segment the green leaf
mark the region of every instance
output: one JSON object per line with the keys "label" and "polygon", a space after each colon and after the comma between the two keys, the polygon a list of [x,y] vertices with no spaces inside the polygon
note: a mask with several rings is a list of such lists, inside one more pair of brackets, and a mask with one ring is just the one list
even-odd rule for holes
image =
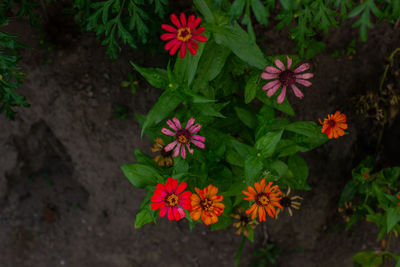
{"label": "green leaf", "polygon": [[400,212],[398,208],[399,207],[394,207],[387,210],[387,222],[386,220],[387,228],[387,233],[388,233],[393,229],[396,224],[400,222]]}
{"label": "green leaf", "polygon": [[220,26],[210,25],[210,30],[214,32],[214,35],[216,43],[223,45],[229,48],[241,59],[247,63],[251,66],[261,69],[265,68],[268,64],[268,63],[260,49],[255,42],[252,42],[247,32],[242,29],[236,22],[233,27],[229,26]]}
{"label": "green leaf", "polygon": [[261,152],[261,153],[264,157],[268,157],[272,155],[275,151],[275,149],[282,136],[283,130],[282,130],[278,132],[269,132],[262,137],[258,139],[255,145],[255,148]]}
{"label": "green leaf", "polygon": [[263,164],[260,158],[261,157],[254,156],[250,156],[246,158],[244,166],[245,180],[247,185],[253,184],[259,177],[260,174],[263,168]]}
{"label": "green leaf", "polygon": [[160,177],[156,169],[153,168],[143,164],[130,164],[128,165],[122,165],[121,168],[123,172],[126,177],[135,187],[140,188],[144,188],[148,186],[152,186],[157,184]]}
{"label": "green leaf", "polygon": [[239,119],[247,126],[252,129],[255,129],[257,125],[257,121],[256,117],[254,113],[248,110],[243,108],[236,107],[234,108]]}
{"label": "green leaf", "polygon": [[255,16],[258,22],[264,25],[267,25],[268,23],[268,14],[265,7],[264,6],[260,1],[261,0],[252,0],[251,3],[252,9]]}
{"label": "green leaf", "polygon": [[291,171],[295,176],[295,178],[299,180],[298,184],[305,185],[308,177],[309,171],[307,164],[304,159],[300,156],[296,154],[291,156],[288,159],[288,166]]}
{"label": "green leaf", "polygon": [[237,19],[242,15],[246,0],[235,0],[231,6],[229,13],[232,18]]}
{"label": "green leaf", "polygon": [[174,93],[169,91],[165,91],[159,98],[152,108],[149,112],[143,125],[141,136],[143,136],[143,134],[147,128],[153,126],[157,124],[170,115],[170,114],[181,102],[180,98],[175,94]]}
{"label": "green leaf", "polygon": [[[137,214],[135,220],[135,229],[137,229],[148,223],[154,222],[154,219],[151,213],[148,208],[142,208]],[[150,205],[149,203],[148,205]]]}
{"label": "green leaf", "polygon": [[212,22],[214,21],[214,17],[210,9],[207,4],[204,0],[193,0],[193,2],[196,7],[200,12],[203,16],[207,22]]}
{"label": "green leaf", "polygon": [[261,80],[260,76],[260,72],[256,71],[254,72],[252,72],[252,73],[246,84],[244,91],[245,103],[247,104],[251,102],[256,96],[257,94],[257,90],[260,90],[260,80]]}
{"label": "green leaf", "polygon": [[177,157],[175,158],[174,159],[174,163],[172,176],[177,179],[177,178],[181,178],[183,176],[188,174],[189,166],[188,162],[182,158],[181,157]]}
{"label": "green leaf", "polygon": [[305,135],[305,136],[314,138],[321,135],[327,135],[321,133],[321,127],[316,124],[315,122],[307,121],[302,121],[300,122],[294,122],[286,126],[285,125],[285,130],[286,130],[300,134]]}
{"label": "green leaf", "polygon": [[367,250],[367,251],[360,252],[356,254],[353,256],[353,260],[357,263],[362,265],[364,267],[377,267],[382,266],[383,262],[383,256],[388,253],[385,252],[377,253],[376,252],[371,250]]}
{"label": "green leaf", "polygon": [[157,88],[163,89],[167,89],[168,88],[169,80],[166,71],[162,69],[156,68],[143,68],[135,64],[131,61],[130,62],[131,64],[135,69],[137,71],[153,86]]}
{"label": "green leaf", "polygon": [[271,169],[277,173],[277,177],[278,179],[284,176],[288,172],[288,168],[287,164],[282,161],[278,160],[276,160],[270,164]]}
{"label": "green leaf", "polygon": [[273,96],[270,98],[267,97],[264,91],[260,89],[261,90],[258,90],[256,94],[257,98],[265,104],[275,109],[285,113],[291,116],[295,116],[295,113],[293,109],[286,98],[282,104],[278,104],[276,99],[279,94],[277,93]]}

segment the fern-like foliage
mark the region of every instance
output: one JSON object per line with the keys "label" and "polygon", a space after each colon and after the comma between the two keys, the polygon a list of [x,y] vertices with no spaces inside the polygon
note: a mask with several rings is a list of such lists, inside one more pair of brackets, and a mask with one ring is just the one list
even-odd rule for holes
{"label": "fern-like foliage", "polygon": [[[113,59],[117,59],[117,52],[121,50],[120,42],[128,45],[133,48],[137,48],[137,42],[147,43],[148,38],[149,28],[146,24],[153,20],[153,16],[163,17],[165,12],[165,7],[168,3],[168,0],[110,0],[102,1],[80,0],[75,0],[74,7],[81,11],[82,17],[85,18],[86,30],[93,31],[98,35],[104,35],[103,45],[107,46],[107,54]],[[154,13],[148,13],[149,9],[154,11]]]}

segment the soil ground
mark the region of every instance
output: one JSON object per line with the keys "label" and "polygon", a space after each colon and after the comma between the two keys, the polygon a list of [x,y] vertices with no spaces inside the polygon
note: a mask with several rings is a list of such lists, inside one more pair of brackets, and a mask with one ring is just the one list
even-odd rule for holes
{"label": "soil ground", "polygon": [[[23,71],[29,74],[19,91],[30,101],[31,108],[19,109],[15,122],[0,118],[0,266],[9,267],[54,266],[97,267],[170,266],[232,266],[241,238],[235,235],[232,228],[216,232],[201,226],[190,232],[187,225],[181,222],[174,223],[160,219],[158,225],[147,225],[138,230],[134,230],[134,218],[145,195],[144,190],[134,188],[120,171],[120,165],[134,162],[133,149],[141,149],[150,154],[151,141],[140,138],[140,127],[133,113],[147,113],[162,92],[149,86],[142,79],[136,95],[119,85],[133,71],[128,60],[133,60],[147,66],[163,66],[168,58],[167,53],[155,56],[126,48],[117,61],[111,61],[105,54],[105,50],[93,34],[80,32],[71,19],[61,20],[56,31],[47,28],[50,46],[40,47],[41,30],[31,28],[27,22],[14,22],[5,30],[22,35],[20,40],[32,47],[21,53]],[[331,56],[334,51],[346,49],[351,40],[358,39],[358,31],[349,25],[333,31],[323,40],[328,44],[326,50],[310,60],[314,74],[313,86],[304,90],[305,96],[301,101],[289,96],[297,115],[296,120],[316,120],[341,109],[348,116],[349,134],[304,155],[310,170],[309,184],[313,190],[305,192],[296,192],[304,197],[302,208],[291,217],[284,213],[278,221],[269,221],[265,227],[257,227],[255,243],[246,243],[243,254],[242,267],[258,260],[251,255],[267,242],[273,242],[282,250],[278,258],[279,266],[353,266],[352,255],[364,249],[379,249],[376,226],[367,222],[359,222],[350,231],[344,231],[344,222],[336,210],[341,190],[351,175],[351,170],[367,155],[374,153],[379,130],[370,119],[357,113],[353,99],[369,90],[377,90],[387,57],[396,47],[400,47],[400,29],[388,24],[381,24],[370,30],[367,43],[357,42],[354,58]],[[399,116],[387,124],[378,155],[379,167],[400,166],[399,147]],[[267,55],[280,54],[294,54],[295,43],[289,39],[287,31],[277,32],[272,25],[256,32],[264,37],[262,45]],[[113,105],[128,106],[127,120],[113,118]],[[399,87],[399,79],[393,79],[395,86]],[[392,245],[400,253],[399,246]]]}

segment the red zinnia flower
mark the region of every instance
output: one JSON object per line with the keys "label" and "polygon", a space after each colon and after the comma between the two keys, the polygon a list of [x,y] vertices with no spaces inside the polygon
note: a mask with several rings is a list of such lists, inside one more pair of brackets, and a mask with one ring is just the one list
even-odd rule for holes
{"label": "red zinnia flower", "polygon": [[197,18],[193,15],[189,15],[188,21],[186,21],[186,17],[184,13],[180,13],[180,21],[175,14],[171,14],[170,18],[172,22],[178,29],[166,24],[162,24],[161,28],[169,32],[161,35],[161,38],[163,41],[170,40],[165,46],[165,50],[168,51],[170,55],[174,55],[180,47],[179,57],[184,58],[186,54],[186,47],[192,55],[196,55],[196,51],[198,48],[198,44],[194,40],[201,42],[206,42],[208,37],[201,35],[205,29],[204,27],[200,27],[196,29],[199,25],[201,21],[201,18]]}
{"label": "red zinnia flower", "polygon": [[171,129],[177,132],[174,132],[166,128],[162,128],[161,132],[167,135],[174,136],[176,137],[176,140],[164,147],[165,152],[169,152],[174,148],[173,157],[177,157],[181,153],[182,158],[186,158],[186,152],[185,145],[190,153],[193,154],[193,149],[190,148],[190,142],[202,149],[206,148],[205,147],[205,137],[198,135],[194,134],[201,130],[201,125],[197,123],[194,124],[195,120],[194,118],[190,118],[187,123],[185,128],[182,129],[180,122],[177,118],[173,118],[172,121],[167,119],[167,123]]}
{"label": "red zinnia flower", "polygon": [[178,185],[178,180],[171,177],[170,176],[165,184],[158,184],[151,199],[152,203],[151,206],[152,210],[160,209],[159,216],[163,217],[168,213],[168,219],[177,221],[185,217],[185,213],[183,209],[190,210],[191,208],[191,201],[190,197],[193,194],[189,191],[182,192],[187,188],[187,183],[183,182]]}
{"label": "red zinnia flower", "polygon": [[292,59],[287,56],[287,67],[278,59],[275,60],[275,64],[277,68],[273,66],[267,66],[265,69],[266,72],[261,73],[261,78],[268,80],[275,79],[263,86],[263,90],[267,91],[267,96],[270,97],[275,94],[278,89],[282,86],[282,90],[277,99],[277,103],[280,104],[284,101],[286,94],[286,90],[289,85],[291,87],[296,97],[303,98],[303,94],[295,84],[297,83],[307,87],[311,86],[312,83],[306,80],[313,77],[312,73],[300,73],[305,71],[310,68],[310,64],[305,63],[293,70],[291,70]]}

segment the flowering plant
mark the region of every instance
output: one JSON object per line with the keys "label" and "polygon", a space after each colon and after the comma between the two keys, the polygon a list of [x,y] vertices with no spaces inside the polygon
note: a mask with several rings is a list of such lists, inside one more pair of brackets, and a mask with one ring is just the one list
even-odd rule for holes
{"label": "flowering plant", "polygon": [[[191,228],[200,223],[210,226],[213,231],[231,226],[234,218],[240,221],[233,224],[249,239],[253,240],[255,226],[260,222],[278,218],[277,214],[287,208],[292,216],[292,208],[300,208],[299,196],[289,197],[290,190],[283,194],[284,187],[293,190],[307,190],[308,166],[300,153],[311,150],[327,142],[330,138],[315,121],[293,121],[287,117],[279,117],[280,112],[293,117],[295,113],[288,99],[298,101],[310,91],[312,72],[302,73],[311,68],[310,64],[301,62],[297,56],[287,55],[265,56],[255,42],[236,22],[230,23],[228,16],[216,7],[212,11],[204,0],[195,0],[195,5],[202,15],[202,19],[191,14],[187,22],[185,14],[171,15],[171,19],[176,28],[165,24],[161,27],[169,32],[160,38],[168,41],[165,48],[172,56],[180,49],[179,56],[174,57],[174,63],[170,62],[166,69],[156,68],[143,68],[132,62],[133,67],[153,86],[164,91],[147,115],[137,114],[137,118],[142,127],[142,134],[155,141],[153,152],[162,152],[153,158],[139,150],[135,151],[137,163],[121,166],[124,174],[134,186],[146,189],[148,193],[136,217],[135,226],[138,228],[168,214],[170,220],[186,220]],[[297,88],[296,83],[309,87],[304,93]],[[191,193],[189,206],[188,195],[179,195],[184,189]],[[287,86],[293,90],[295,98],[286,92]],[[265,86],[263,79],[272,80]],[[196,44],[191,38],[201,42]],[[161,209],[158,214],[154,209]],[[183,183],[185,188],[179,188]],[[174,181],[174,186],[169,185]]]}

